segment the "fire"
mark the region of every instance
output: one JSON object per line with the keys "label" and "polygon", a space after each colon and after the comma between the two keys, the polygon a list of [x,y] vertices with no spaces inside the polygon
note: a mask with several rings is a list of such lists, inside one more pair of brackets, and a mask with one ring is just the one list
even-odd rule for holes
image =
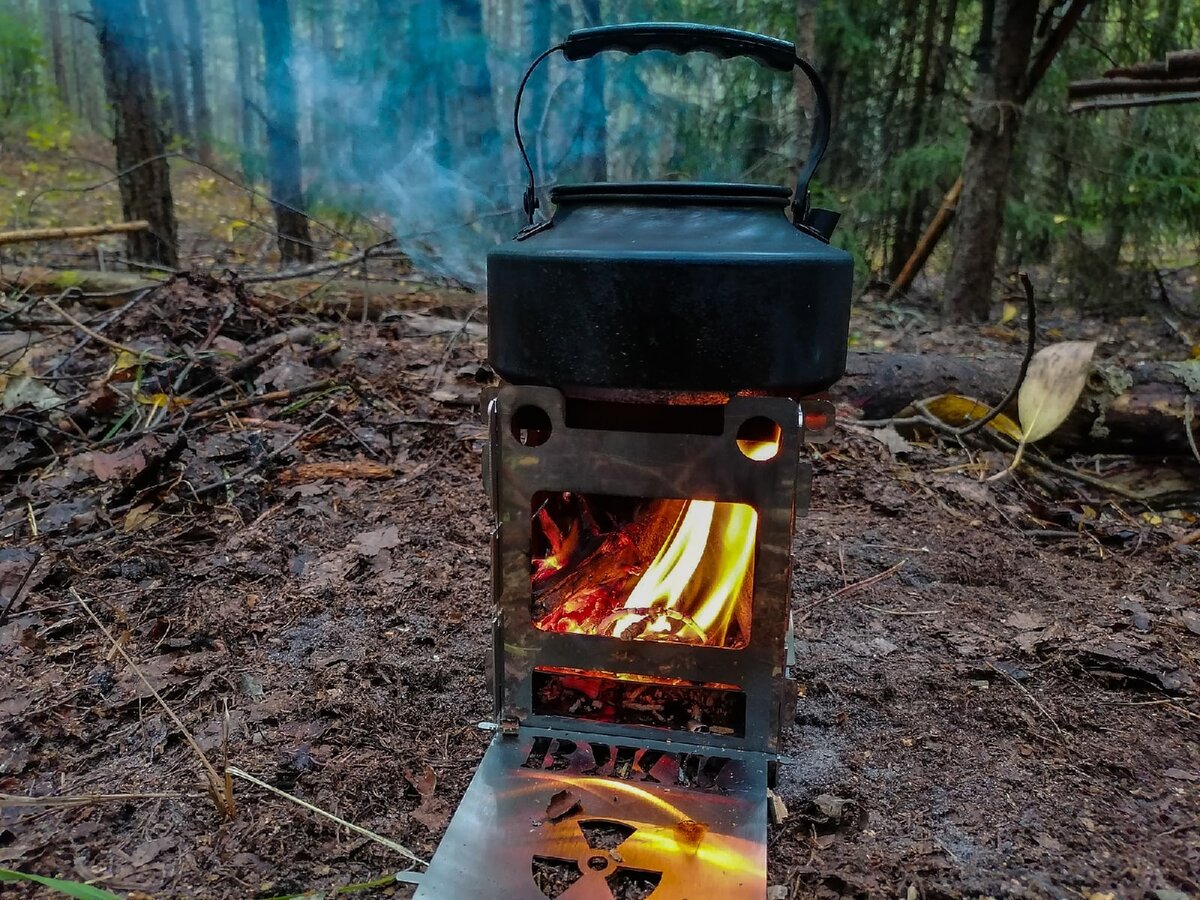
{"label": "fire", "polygon": [[745,504],[702,500],[653,502],[643,514],[605,534],[584,534],[596,526],[588,505],[581,497],[571,505],[573,518],[565,534],[544,506],[534,515],[549,552],[534,561],[532,577],[535,590],[551,597],[550,607],[534,623],[544,630],[607,635],[627,640],[663,640],[717,646],[745,646],[749,632],[749,605],[757,524],[757,511]]}

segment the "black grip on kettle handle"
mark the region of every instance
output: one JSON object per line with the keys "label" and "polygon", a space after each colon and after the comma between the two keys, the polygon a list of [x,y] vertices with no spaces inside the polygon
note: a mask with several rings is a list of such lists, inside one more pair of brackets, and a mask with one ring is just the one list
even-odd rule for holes
{"label": "black grip on kettle handle", "polygon": [[613,50],[636,54],[649,50],[664,50],[680,55],[699,51],[712,53],[722,58],[747,57],[765,67],[785,72],[791,71],[794,65],[795,47],[783,40],[723,27],[685,23],[633,23],[602,26],[577,30],[570,33],[563,44],[564,57],[573,61],[590,58],[601,52]]}
{"label": "black grip on kettle handle", "polygon": [[800,228],[826,240],[833,225],[827,217],[823,219],[825,232],[810,222],[809,185],[829,143],[832,119],[829,97],[819,73],[810,62],[797,55],[794,45],[784,40],[737,30],[705,25],[682,23],[632,23],[582,29],[570,33],[565,41],[548,49],[535,58],[520,81],[514,103],[513,120],[516,143],[528,175],[528,183],[522,200],[529,226],[534,225],[536,211],[539,207],[535,174],[520,130],[520,110],[525,87],[538,65],[560,50],[566,59],[573,61],[584,60],[604,51],[617,50],[633,54],[653,49],[661,49],[680,54],[696,51],[710,52],[724,58],[744,55],[764,66],[783,72],[800,69],[812,86],[816,109],[808,157],[798,176],[792,203],[793,222]]}

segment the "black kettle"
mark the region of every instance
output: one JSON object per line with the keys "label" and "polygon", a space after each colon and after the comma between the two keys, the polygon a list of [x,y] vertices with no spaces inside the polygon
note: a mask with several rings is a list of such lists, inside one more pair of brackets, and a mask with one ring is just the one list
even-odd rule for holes
{"label": "black kettle", "polygon": [[[809,184],[828,144],[831,117],[827,93],[817,73],[787,41],[735,30],[693,24],[647,23],[580,29],[538,57],[526,72],[517,94],[514,115],[517,142],[530,177],[523,204],[529,223],[514,239],[489,253],[487,279],[490,361],[495,371],[511,383],[552,385],[561,389],[778,394],[799,397],[826,389],[845,372],[853,266],[850,256],[827,243],[839,216],[833,211],[809,208]],[[683,182],[603,183],[558,186],[550,192],[554,216],[538,222],[539,194],[518,125],[522,90],[539,63],[557,51],[570,60],[586,59],[608,49],[636,53],[651,49],[747,57],[784,73],[798,66],[812,83],[817,106],[811,150],[794,192],[772,185]]]}

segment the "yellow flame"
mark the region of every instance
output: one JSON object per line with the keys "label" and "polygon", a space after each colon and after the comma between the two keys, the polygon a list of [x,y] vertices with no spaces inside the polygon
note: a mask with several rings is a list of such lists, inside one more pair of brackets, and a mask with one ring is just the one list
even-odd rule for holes
{"label": "yellow flame", "polygon": [[701,633],[705,643],[723,644],[736,607],[743,594],[752,563],[757,525],[757,511],[745,504],[695,500],[687,502],[667,541],[635,586],[623,607],[632,613],[620,616],[612,632],[620,638],[636,623],[650,616],[654,619],[645,630],[652,634],[671,631],[671,624],[663,614],[655,615],[654,610],[671,610],[688,618]]}

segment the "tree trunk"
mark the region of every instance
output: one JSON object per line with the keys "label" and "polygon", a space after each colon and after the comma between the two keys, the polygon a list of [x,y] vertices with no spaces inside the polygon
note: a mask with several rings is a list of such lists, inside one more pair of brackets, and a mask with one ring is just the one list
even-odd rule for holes
{"label": "tree trunk", "polygon": [[[1081,399],[1064,425],[1046,440],[1048,444],[1066,448],[1132,453],[1144,455],[1190,454],[1185,427],[1187,397],[1194,407],[1200,407],[1200,395],[1187,364],[1146,362],[1126,368],[1096,365]],[[949,393],[963,394],[988,405],[1001,401],[1019,373],[1020,359],[1010,356],[980,358],[918,354],[850,352],[846,375],[833,390],[835,397],[862,410],[865,419],[880,419],[896,415],[914,402]],[[1200,420],[1192,424],[1200,441]]]}
{"label": "tree trunk", "polygon": [[187,52],[191,82],[191,93],[194,127],[195,149],[201,162],[211,165],[213,161],[212,146],[212,122],[207,92],[203,35],[203,21],[198,0],[184,0],[183,9],[187,32]]}
{"label": "tree trunk", "polygon": [[163,95],[162,109],[170,111],[173,134],[184,146],[190,148],[192,143],[191,125],[188,110],[185,72],[183,66],[182,45],[172,11],[173,4],[164,0],[156,0],[147,5],[150,25],[156,36],[155,49],[162,80],[159,88]]}
{"label": "tree trunk", "polygon": [[[931,66],[933,54],[935,25],[937,21],[938,3],[928,0],[924,18],[916,78],[913,87],[913,97],[907,120],[903,145],[906,150],[918,146],[925,124],[926,107],[931,87]],[[893,280],[898,274],[915,247],[920,234],[920,225],[927,199],[921,191],[910,196],[907,202],[898,212],[895,227],[895,234],[888,271],[888,280]]]}
{"label": "tree trunk", "polygon": [[[811,137],[811,118],[814,114],[815,99],[811,85],[802,71],[798,67],[794,72],[794,83],[797,123],[797,158],[794,163],[796,174],[802,169],[808,154]],[[818,4],[817,0],[796,0],[796,12],[795,45],[798,56],[816,64],[815,16]]]}
{"label": "tree trunk", "polygon": [[178,268],[177,231],[163,137],[157,117],[150,74],[147,26],[138,0],[92,0],[92,7],[103,63],[105,85],[115,118],[114,142],[123,212],[127,220],[146,219],[150,224],[149,231],[133,232],[127,235],[127,250],[130,259]]}
{"label": "tree trunk", "polygon": [[[582,91],[580,139],[581,143],[580,166],[580,177],[585,181],[607,181],[608,162],[607,157],[607,112],[605,98],[605,78],[604,61],[597,57],[588,62],[586,66]],[[603,24],[599,0],[581,0],[582,17],[586,28]]]}
{"label": "tree trunk", "polygon": [[455,143],[460,151],[475,157],[492,158],[499,145],[499,135],[491,74],[487,57],[487,41],[484,35],[481,0],[449,0],[447,4],[448,22],[447,33],[456,59],[454,76],[451,82],[456,88],[459,101],[451,107],[454,124]]}
{"label": "tree trunk", "polygon": [[1001,0],[997,4],[998,25],[994,61],[990,72],[983,73],[968,118],[970,134],[964,165],[962,197],[959,202],[957,229],[943,305],[944,317],[955,323],[987,321],[997,254],[1002,231],[1007,184],[1022,107],[1021,91],[1038,15],[1038,0]]}
{"label": "tree trunk", "polygon": [[308,219],[304,211],[296,94],[290,66],[293,49],[292,30],[288,0],[257,0],[262,30],[265,60],[265,92],[269,113],[267,119],[267,149],[272,198],[276,219],[281,265],[313,262],[313,252]]}
{"label": "tree trunk", "polygon": [[64,106],[70,106],[70,97],[65,58],[65,50],[63,33],[61,0],[45,0],[45,10],[50,40],[51,64],[57,95]]}
{"label": "tree trunk", "polygon": [[253,183],[259,175],[254,162],[258,149],[258,131],[254,112],[253,93],[254,78],[252,73],[251,56],[257,46],[252,34],[255,19],[247,6],[252,0],[233,0],[233,13],[235,48],[235,77],[237,82],[238,110],[238,142],[241,149],[241,166],[243,177],[246,181]]}

